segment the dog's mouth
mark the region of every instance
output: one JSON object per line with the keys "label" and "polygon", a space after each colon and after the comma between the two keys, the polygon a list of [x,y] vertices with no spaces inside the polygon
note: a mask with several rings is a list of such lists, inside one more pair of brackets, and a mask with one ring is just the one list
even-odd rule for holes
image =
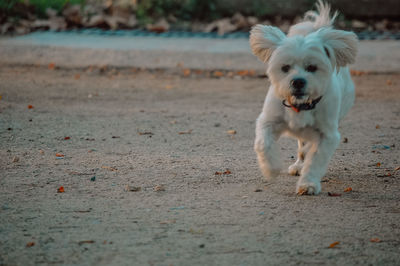
{"label": "dog's mouth", "polygon": [[309,96],[297,94],[298,95],[293,95],[287,99],[284,99],[282,103],[285,107],[289,107],[290,108],[296,112],[305,111],[314,109],[320,100],[321,100],[322,96],[319,97],[314,99]]}

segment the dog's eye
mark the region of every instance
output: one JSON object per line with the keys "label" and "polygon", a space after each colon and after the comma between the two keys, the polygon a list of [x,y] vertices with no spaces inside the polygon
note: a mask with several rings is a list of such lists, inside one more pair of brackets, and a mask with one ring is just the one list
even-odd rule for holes
{"label": "dog's eye", "polygon": [[286,73],[290,70],[290,65],[286,65],[282,66],[281,70]]}
{"label": "dog's eye", "polygon": [[318,68],[317,67],[316,65],[309,65],[306,67],[306,71],[308,72],[312,72],[310,73],[316,72]]}

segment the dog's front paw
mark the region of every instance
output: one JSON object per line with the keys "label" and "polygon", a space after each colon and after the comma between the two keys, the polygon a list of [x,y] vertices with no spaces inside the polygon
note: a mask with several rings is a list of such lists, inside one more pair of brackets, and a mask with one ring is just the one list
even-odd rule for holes
{"label": "dog's front paw", "polygon": [[319,182],[316,183],[312,182],[303,182],[299,181],[297,185],[296,191],[298,195],[318,195],[321,191],[321,186]]}
{"label": "dog's front paw", "polygon": [[303,163],[302,163],[298,161],[297,160],[294,164],[290,165],[288,169],[288,173],[293,176],[299,176],[301,172],[302,166],[303,168]]}

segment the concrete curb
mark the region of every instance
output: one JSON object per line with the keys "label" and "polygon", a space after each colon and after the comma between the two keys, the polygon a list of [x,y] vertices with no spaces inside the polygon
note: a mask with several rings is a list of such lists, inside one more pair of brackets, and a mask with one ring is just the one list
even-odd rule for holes
{"label": "concrete curb", "polygon": [[[108,65],[118,67],[133,67],[153,69],[168,69],[180,67],[195,69],[211,70],[215,69],[228,70],[237,70],[250,69],[261,75],[265,70],[265,66],[251,54],[247,39],[222,39],[170,38],[144,37],[88,36],[70,33],[66,34],[44,32],[12,38],[6,38],[0,39],[0,64],[32,64],[45,65],[51,62],[60,67],[73,68],[82,68],[95,65]],[[354,70],[378,73],[395,73],[400,72],[400,41],[361,41],[356,63],[350,67]]]}

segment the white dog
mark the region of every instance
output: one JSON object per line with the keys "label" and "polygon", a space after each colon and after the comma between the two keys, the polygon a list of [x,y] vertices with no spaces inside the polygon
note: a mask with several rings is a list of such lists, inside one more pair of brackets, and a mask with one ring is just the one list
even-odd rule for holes
{"label": "white dog", "polygon": [[358,41],[355,33],[333,29],[332,25],[337,13],[330,17],[330,6],[320,1],[317,4],[318,13],[310,11],[306,13],[305,21],[292,26],[287,36],[279,29],[271,26],[257,25],[252,28],[250,35],[250,43],[253,53],[261,60],[267,63],[267,74],[271,81],[271,85],[265,100],[263,109],[256,122],[256,130],[255,149],[261,170],[264,176],[269,179],[278,175],[281,168],[277,142],[281,135],[285,134],[298,139],[298,157],[296,162],[289,167],[289,175],[300,175],[297,185],[296,192],[301,195],[319,194],[321,190],[320,180],[324,176],[329,162],[340,141],[340,134],[338,130],[339,122],[349,110],[353,104],[355,96],[353,83],[347,65],[353,63],[356,57]]}

